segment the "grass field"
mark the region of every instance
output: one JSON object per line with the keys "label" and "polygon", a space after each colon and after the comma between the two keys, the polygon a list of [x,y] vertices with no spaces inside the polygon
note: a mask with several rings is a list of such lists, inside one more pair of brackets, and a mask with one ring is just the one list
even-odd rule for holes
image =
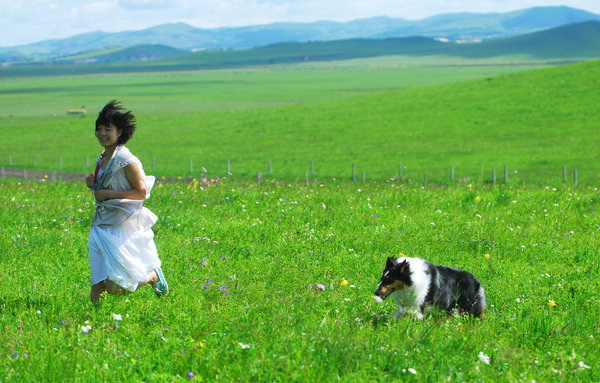
{"label": "grass field", "polygon": [[[597,253],[600,243],[599,198],[597,188],[476,186],[420,187],[385,182],[362,185],[334,182],[320,184],[227,182],[205,187],[197,182],[159,183],[147,205],[160,217],[155,229],[157,244],[173,294],[160,300],[148,289],[126,297],[109,297],[94,308],[88,301],[87,239],[94,203],[83,183],[0,180],[0,369],[2,382],[65,381],[184,381],[193,373],[195,381],[417,381],[421,382],[508,381],[600,381],[598,268]],[[467,269],[477,275],[486,289],[489,306],[484,322],[462,317],[439,322],[437,314],[422,321],[406,318],[388,321],[394,310],[391,300],[379,304],[371,298],[387,256],[397,256],[401,253]]]}
{"label": "grass field", "polygon": [[[393,64],[393,57],[378,61],[358,60],[353,63],[283,67],[273,70],[260,69],[142,74],[28,78],[16,78],[1,82],[0,140],[12,143],[0,149],[0,166],[83,173],[89,169],[100,149],[92,136],[95,111],[109,99],[119,98],[137,114],[141,129],[130,145],[151,172],[160,176],[197,176],[203,166],[212,177],[226,175],[228,161],[236,178],[254,178],[259,171],[268,176],[270,160],[273,178],[303,179],[313,165],[313,179],[350,178],[354,162],[359,179],[364,171],[368,179],[384,179],[397,176],[401,164],[405,176],[415,181],[446,182],[450,179],[450,166],[455,166],[456,177],[483,182],[490,181],[494,169],[501,179],[504,165],[509,167],[511,179],[523,179],[530,183],[562,182],[562,166],[567,165],[571,181],[573,169],[578,168],[580,184],[595,184],[600,174],[598,166],[599,123],[597,111],[600,62],[593,62],[525,72],[526,66],[481,62],[479,66],[462,66],[457,63],[437,66]],[[88,106],[90,116],[67,116],[64,110],[82,105]]]}

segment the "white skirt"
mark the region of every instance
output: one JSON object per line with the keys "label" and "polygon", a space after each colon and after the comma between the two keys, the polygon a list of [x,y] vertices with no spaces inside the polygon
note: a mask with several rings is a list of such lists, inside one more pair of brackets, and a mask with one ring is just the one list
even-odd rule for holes
{"label": "white skirt", "polygon": [[133,292],[137,289],[138,285],[147,281],[148,275],[155,269],[161,266],[154,240],[154,232],[147,226],[140,227],[137,219],[130,219],[119,225],[111,226],[92,226],[88,244],[91,275],[91,286],[108,279],[124,289]]}

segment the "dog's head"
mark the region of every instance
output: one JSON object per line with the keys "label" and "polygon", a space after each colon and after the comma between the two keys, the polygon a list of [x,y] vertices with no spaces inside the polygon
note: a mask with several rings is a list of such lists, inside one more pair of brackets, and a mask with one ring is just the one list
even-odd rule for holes
{"label": "dog's head", "polygon": [[385,268],[379,284],[375,292],[375,295],[385,299],[391,294],[396,291],[401,290],[412,284],[411,277],[410,263],[405,259],[388,257]]}

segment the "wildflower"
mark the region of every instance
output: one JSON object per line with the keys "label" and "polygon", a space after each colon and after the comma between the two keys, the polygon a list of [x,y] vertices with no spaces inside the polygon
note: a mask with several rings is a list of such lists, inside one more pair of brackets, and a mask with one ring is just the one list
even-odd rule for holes
{"label": "wildflower", "polygon": [[579,361],[578,364],[581,370],[582,369],[591,369],[591,367],[587,365],[582,361]]}
{"label": "wildflower", "polygon": [[557,305],[554,300],[549,300],[547,304],[549,305],[547,306],[553,307],[557,306]]}
{"label": "wildflower", "polygon": [[92,326],[90,325],[83,325],[85,326],[81,326],[81,330],[84,335],[88,334],[89,332],[92,328]]}
{"label": "wildflower", "polygon": [[227,259],[227,256],[224,254],[223,254],[218,257],[221,259]]}
{"label": "wildflower", "polygon": [[484,363],[489,365],[490,363],[490,357],[486,355],[483,352],[479,352],[478,357],[480,361]]}
{"label": "wildflower", "polygon": [[130,359],[131,361],[131,363],[136,363],[136,359],[132,358]]}
{"label": "wildflower", "polygon": [[487,253],[483,256],[487,259],[491,259],[491,255],[488,253]]}
{"label": "wildflower", "polygon": [[225,285],[223,285],[219,287],[219,290],[224,291],[228,290],[227,289],[227,286]]}
{"label": "wildflower", "polygon": [[113,319],[116,321],[122,320],[122,316],[119,314],[113,314]]}
{"label": "wildflower", "polygon": [[316,284],[315,286],[317,290],[323,291],[327,288],[324,285],[320,284]]}
{"label": "wildflower", "polygon": [[249,349],[251,346],[247,344],[244,344],[240,342],[237,344],[243,349]]}
{"label": "wildflower", "polygon": [[373,298],[376,302],[381,303],[383,302],[383,299],[381,297],[377,296],[373,296]]}
{"label": "wildflower", "polygon": [[204,287],[203,288],[206,290],[207,290],[211,287],[207,284],[206,284],[202,286]]}
{"label": "wildflower", "polygon": [[482,198],[480,196],[476,196],[475,198],[475,202],[480,202]]}
{"label": "wildflower", "polygon": [[407,371],[414,375],[418,374],[417,373],[417,371],[413,368],[408,368]]}
{"label": "wildflower", "polygon": [[468,188],[472,188],[474,186],[472,184],[468,184],[467,186]]}
{"label": "wildflower", "polygon": [[187,378],[190,379],[194,377],[195,376],[193,372],[191,371],[190,370],[187,374]]}
{"label": "wildflower", "polygon": [[349,284],[349,282],[344,278],[343,277],[340,283],[341,286],[344,286]]}

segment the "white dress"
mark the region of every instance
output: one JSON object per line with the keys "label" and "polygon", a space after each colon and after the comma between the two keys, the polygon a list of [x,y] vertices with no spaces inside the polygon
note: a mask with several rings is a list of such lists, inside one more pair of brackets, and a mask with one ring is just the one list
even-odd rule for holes
{"label": "white dress", "polygon": [[[91,275],[91,286],[108,279],[126,290],[134,292],[140,283],[146,282],[148,275],[155,269],[161,266],[154,240],[154,234],[151,228],[158,218],[151,211],[143,206],[143,201],[122,199],[114,199],[97,203],[97,211],[90,232],[89,243],[89,255]],[[107,188],[114,190],[128,190],[132,188],[126,177],[124,167],[114,173]],[[146,183],[147,199],[154,182],[154,177],[145,176],[141,163],[138,158],[130,154],[132,161],[137,164]]]}

